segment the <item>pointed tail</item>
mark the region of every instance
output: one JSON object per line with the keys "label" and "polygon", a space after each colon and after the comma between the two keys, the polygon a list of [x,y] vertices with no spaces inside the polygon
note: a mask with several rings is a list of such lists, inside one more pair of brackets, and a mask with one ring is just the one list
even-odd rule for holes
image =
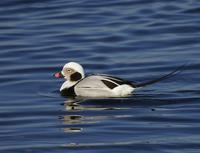
{"label": "pointed tail", "polygon": [[179,73],[180,72],[185,68],[186,64],[183,65],[177,68],[173,71],[156,79],[155,79],[148,81],[136,84],[138,83],[135,84],[132,84],[134,88],[137,88],[147,86],[161,81],[172,77]]}

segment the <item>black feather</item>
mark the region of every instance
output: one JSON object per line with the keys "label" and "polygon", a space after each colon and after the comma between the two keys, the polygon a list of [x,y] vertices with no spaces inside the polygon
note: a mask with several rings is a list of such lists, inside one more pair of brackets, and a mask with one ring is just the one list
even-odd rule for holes
{"label": "black feather", "polygon": [[132,82],[125,80],[120,78],[107,75],[102,75],[102,74],[99,76],[103,76],[107,79],[110,80],[119,85],[128,84],[128,85],[132,85]]}
{"label": "black feather", "polygon": [[135,88],[142,87],[156,83],[166,79],[170,78],[174,76],[179,72],[185,68],[185,64],[177,68],[173,71],[165,75],[160,77],[160,78],[155,79],[141,83],[136,84],[132,84],[133,87]]}
{"label": "black feather", "polygon": [[62,89],[64,90],[61,90],[60,94],[62,95],[60,96],[67,97],[75,97],[76,95],[74,90],[74,86],[71,86],[73,87]]}
{"label": "black feather", "polygon": [[110,81],[106,80],[101,80],[108,88],[112,89],[118,86],[118,85]]}

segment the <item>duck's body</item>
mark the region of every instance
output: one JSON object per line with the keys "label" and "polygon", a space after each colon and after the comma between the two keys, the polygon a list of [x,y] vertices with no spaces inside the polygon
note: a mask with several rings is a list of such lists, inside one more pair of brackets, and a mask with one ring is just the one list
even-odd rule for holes
{"label": "duck's body", "polygon": [[63,95],[71,95],[85,97],[122,97],[130,95],[134,90],[135,89],[131,83],[127,81],[117,78],[111,76],[103,75],[90,75],[79,81],[73,85],[69,87],[69,82],[67,81],[61,86],[60,91],[62,94]]}
{"label": "duck's body", "polygon": [[68,81],[65,81],[62,85],[60,89],[61,95],[66,96],[70,96],[77,97],[75,96],[88,97],[93,97],[91,98],[100,97],[125,97],[131,95],[135,89],[139,87],[143,87],[165,79],[170,77],[174,75],[180,68],[177,69],[172,72],[157,79],[156,79],[142,83],[134,83],[115,77],[107,75],[100,74],[85,76],[83,68],[80,64],[74,62],[73,62],[66,63],[61,72],[55,74],[55,77],[59,78],[63,77]]}

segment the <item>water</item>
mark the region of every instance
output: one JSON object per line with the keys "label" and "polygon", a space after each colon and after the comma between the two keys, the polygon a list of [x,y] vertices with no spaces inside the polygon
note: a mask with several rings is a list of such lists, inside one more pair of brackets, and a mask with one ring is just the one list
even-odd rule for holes
{"label": "water", "polygon": [[[61,153],[65,152],[78,153],[104,153],[111,152],[116,153],[127,152],[153,153],[157,152],[170,153],[199,153],[200,149],[200,105],[199,101],[200,87],[199,79],[200,35],[200,2],[196,0],[116,0],[104,1],[82,0],[75,1],[69,0],[45,0],[41,1],[9,0],[0,0],[0,7],[0,89],[0,152],[5,153]],[[61,69],[62,65],[70,61],[77,61],[83,65],[87,73],[104,73],[117,76],[131,81],[142,81],[152,79],[169,72],[179,65],[190,62],[185,71],[172,78],[157,84],[136,91],[134,96],[128,98],[104,99],[91,99],[79,100],[78,105],[70,105],[70,100],[60,96],[58,90],[63,80],[53,79],[53,74]]]}

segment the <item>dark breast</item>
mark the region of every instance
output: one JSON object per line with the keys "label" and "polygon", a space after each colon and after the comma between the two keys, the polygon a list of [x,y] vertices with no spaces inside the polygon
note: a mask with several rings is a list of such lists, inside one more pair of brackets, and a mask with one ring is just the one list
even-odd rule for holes
{"label": "dark breast", "polygon": [[74,86],[71,86],[73,87],[62,89],[64,90],[61,90],[60,94],[62,95],[60,96],[67,97],[75,97],[76,95],[74,90]]}

